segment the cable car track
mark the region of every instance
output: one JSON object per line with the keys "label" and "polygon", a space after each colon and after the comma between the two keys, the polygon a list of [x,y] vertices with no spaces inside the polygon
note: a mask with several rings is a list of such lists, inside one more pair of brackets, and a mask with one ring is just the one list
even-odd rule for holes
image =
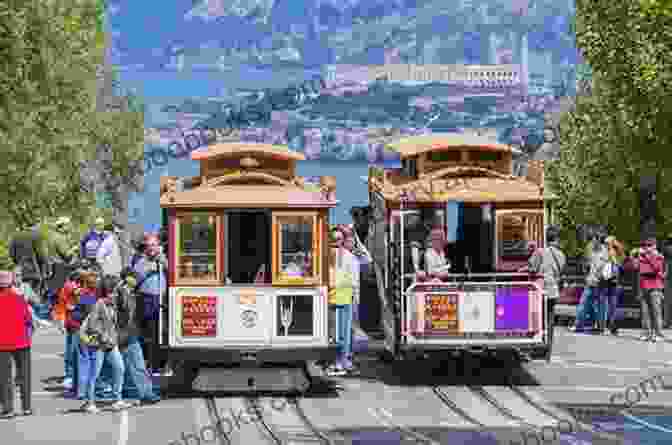
{"label": "cable car track", "polygon": [[503,405],[489,393],[481,386],[475,385],[471,385],[467,388],[478,397],[485,401],[493,407],[499,412],[503,415],[509,419],[522,424],[529,426],[536,427],[536,426],[525,421],[523,418],[516,415],[508,408]]}
{"label": "cable car track", "polygon": [[[603,439],[621,442],[623,438],[616,435],[602,431],[592,425],[584,423],[569,413],[565,418],[553,412],[531,397],[524,391],[516,385],[511,384],[507,387],[514,393],[528,404],[533,407],[546,416],[553,419],[557,422],[554,426],[559,430],[561,422],[568,422],[573,428],[578,426],[582,430],[590,433],[601,439]],[[571,434],[581,431],[577,428],[577,431],[573,431]]]}
{"label": "cable car track", "polygon": [[438,397],[440,401],[459,416],[470,423],[481,428],[486,428],[487,426],[476,419],[469,414],[461,408],[457,406],[457,404],[446,395],[440,387],[432,387],[433,393]]}
{"label": "cable car track", "polygon": [[[211,425],[219,425],[219,419],[216,402],[214,397],[210,396],[210,397],[205,398],[205,402],[208,414],[209,418],[210,416]],[[219,445],[231,445],[231,440],[227,435],[217,434],[216,436]]]}
{"label": "cable car track", "polygon": [[[259,398],[248,397],[244,399],[247,407],[252,409],[255,413],[259,424],[269,442],[278,445],[287,445],[300,443],[313,444],[335,445],[336,442],[324,433],[319,430],[308,417],[301,406],[298,398],[286,398],[288,405],[292,407],[295,415],[301,422],[304,428],[301,432],[293,431],[290,433],[279,431],[278,427],[267,420],[260,407]],[[291,436],[291,438],[283,439],[283,436]]]}

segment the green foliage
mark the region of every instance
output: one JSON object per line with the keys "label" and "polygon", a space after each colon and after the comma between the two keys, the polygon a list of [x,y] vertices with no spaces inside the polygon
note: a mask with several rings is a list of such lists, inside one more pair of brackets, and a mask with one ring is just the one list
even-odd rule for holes
{"label": "green foliage", "polygon": [[576,32],[578,45],[589,65],[577,67],[577,81],[592,84],[592,95],[577,97],[574,108],[563,116],[560,127],[561,159],[548,165],[546,170],[550,188],[557,197],[556,214],[563,230],[562,237],[566,249],[573,255],[580,254],[583,246],[577,245],[576,230],[580,224],[609,224],[613,234],[631,247],[638,245],[640,234],[639,184],[641,176],[655,174],[658,178],[659,214],[657,229],[659,237],[672,232],[672,206],[667,200],[672,194],[672,174],[668,147],[672,140],[672,131],[668,121],[672,113],[672,65],[668,62],[672,50],[672,23],[669,11],[670,1],[644,0],[629,2],[602,0],[577,0]]}
{"label": "green foliage", "polygon": [[0,270],[12,270],[15,266],[9,255],[8,242],[4,239],[0,239]]}
{"label": "green foliage", "polygon": [[628,132],[632,149],[637,150],[643,159],[661,166],[670,163],[672,159],[667,150],[672,140],[672,130],[668,122],[672,116],[672,65],[669,58],[672,53],[672,25],[671,2],[667,0],[616,1],[610,0],[577,0],[576,36],[578,45],[587,61],[591,66],[602,96],[610,103],[613,110],[621,114],[620,122]]}
{"label": "green foliage", "polygon": [[[558,219],[563,231],[562,236],[567,251],[574,255],[578,255],[583,247],[577,244],[576,229],[580,224],[607,224],[612,227],[612,234],[630,246],[637,245],[640,237],[639,186],[641,174],[653,172],[659,176],[658,186],[660,196],[672,196],[672,183],[664,178],[672,178],[672,171],[668,168],[652,165],[638,156],[639,152],[633,150],[626,132],[623,128],[622,117],[619,113],[614,113],[607,98],[596,96],[578,97],[575,108],[563,116],[560,129],[561,154],[558,160],[547,165],[546,170],[547,178],[554,193],[558,198],[555,208]],[[672,231],[672,206],[660,204],[658,225],[659,237]]]}
{"label": "green foliage", "polygon": [[100,0],[81,0],[65,2],[36,0],[24,2],[0,2],[0,152],[3,162],[3,173],[0,177],[0,205],[6,218],[18,229],[27,228],[44,217],[59,214],[70,215],[76,222],[89,224],[95,211],[95,196],[83,191],[80,169],[82,162],[95,158],[98,144],[107,143],[114,147],[116,164],[121,175],[128,169],[127,159],[139,159],[138,148],[142,139],[143,117],[141,108],[134,104],[99,112],[95,107],[101,84],[99,75],[102,70],[108,37],[105,31],[105,3]]}

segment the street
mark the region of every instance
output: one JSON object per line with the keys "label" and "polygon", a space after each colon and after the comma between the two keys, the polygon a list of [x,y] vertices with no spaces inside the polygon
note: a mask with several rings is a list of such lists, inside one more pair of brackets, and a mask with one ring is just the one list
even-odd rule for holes
{"label": "street", "polygon": [[[618,337],[578,335],[556,327],[556,355],[551,364],[533,361],[507,372],[498,361],[488,361],[458,377],[450,363],[441,367],[428,361],[386,364],[367,354],[360,356],[361,376],[339,379],[345,389],[339,393],[310,395],[294,403],[281,398],[252,400],[237,397],[208,399],[184,397],[170,398],[155,406],[133,408],[125,412],[108,412],[92,415],[65,411],[77,409],[82,402],[63,399],[59,393],[45,392],[42,380],[63,374],[63,337],[54,330],[42,330],[35,334],[33,352],[33,399],[35,415],[0,423],[0,436],[3,444],[55,444],[94,443],[98,445],[120,445],[226,443],[429,443],[516,443],[522,440],[520,432],[547,426],[544,433],[548,443],[617,443],[624,436],[645,444],[647,435],[659,441],[672,432],[665,424],[650,420],[667,416],[667,425],[672,424],[672,396],[668,382],[672,380],[671,343],[650,344],[637,342],[638,330],[626,330]],[[641,388],[637,401],[628,412],[632,418],[618,414],[609,404],[614,394],[624,394],[628,388]],[[551,437],[562,419],[582,426],[586,442],[562,436],[562,442]],[[655,376],[664,384],[645,390],[639,382]],[[221,439],[216,443],[217,430]]]}

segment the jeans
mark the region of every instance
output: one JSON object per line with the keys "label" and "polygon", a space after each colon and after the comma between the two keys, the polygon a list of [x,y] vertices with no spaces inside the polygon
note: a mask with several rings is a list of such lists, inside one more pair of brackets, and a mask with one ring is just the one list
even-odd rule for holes
{"label": "jeans", "polygon": [[112,370],[112,399],[117,401],[122,399],[122,391],[124,375],[124,365],[122,357],[117,347],[109,351],[98,350],[90,347],[85,347],[86,351],[90,359],[88,363],[87,373],[88,377],[88,385],[86,389],[86,401],[95,402],[96,383],[105,362],[110,363]]}
{"label": "jeans", "polygon": [[617,315],[617,310],[621,303],[624,293],[624,289],[619,286],[613,286],[605,289],[606,296],[608,308],[607,311],[607,318],[608,326],[613,329],[616,327]]}
{"label": "jeans", "polygon": [[336,339],[338,346],[338,363],[346,367],[352,367],[352,332],[353,312],[352,305],[336,305]]}
{"label": "jeans", "polygon": [[578,308],[577,306],[576,326],[577,330],[587,330],[591,329],[594,321],[603,326],[606,324],[608,308],[607,307],[607,294],[604,288],[594,287],[585,287]]}
{"label": "jeans", "polygon": [[159,398],[153,391],[152,381],[149,377],[146,369],[140,341],[136,339],[130,342],[127,348],[121,352],[125,367],[125,378],[132,382],[137,390],[139,400],[155,400]]}
{"label": "jeans", "polygon": [[73,382],[73,386],[77,379],[77,372],[79,352],[79,337],[77,333],[66,333],[65,338],[65,349],[64,353],[65,371],[65,379]]}
{"label": "jeans", "polygon": [[662,322],[661,305],[663,297],[663,293],[661,289],[641,289],[640,303],[641,307],[641,318],[643,327],[649,335],[654,334],[662,335]]}
{"label": "jeans", "polygon": [[79,347],[78,372],[77,387],[77,395],[79,399],[88,400],[89,388],[90,385],[95,390],[95,382],[92,382],[95,371],[96,363],[96,349],[83,345],[80,342]]}

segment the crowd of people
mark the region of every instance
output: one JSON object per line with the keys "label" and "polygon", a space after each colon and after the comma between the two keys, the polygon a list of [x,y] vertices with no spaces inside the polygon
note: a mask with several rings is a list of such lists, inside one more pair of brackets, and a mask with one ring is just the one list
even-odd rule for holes
{"label": "crowd of people", "polygon": [[[139,404],[155,404],[161,399],[154,387],[153,376],[172,373],[168,368],[162,370],[148,369],[149,357],[157,337],[155,322],[159,315],[160,294],[166,289],[167,261],[162,252],[162,241],[158,233],[146,233],[136,243],[132,257],[125,261],[121,252],[120,227],[98,218],[80,242],[70,248],[67,241],[72,230],[70,218],[62,217],[48,223],[49,235],[45,236],[44,225],[36,225],[27,232],[18,234],[11,242],[9,251],[15,270],[0,272],[0,298],[3,309],[0,314],[0,387],[1,419],[15,418],[14,393],[16,386],[21,390],[23,415],[32,415],[31,401],[30,372],[32,334],[36,328],[55,325],[64,336],[64,376],[61,380],[64,397],[82,400],[81,412],[97,413],[102,400],[112,409],[121,410]],[[45,283],[51,269],[59,262],[70,266],[70,272],[51,302]],[[51,322],[37,317],[34,308],[45,303],[49,304]],[[16,379],[12,374],[12,361],[16,370]]]}
{"label": "crowd of people", "polygon": [[[64,376],[61,381],[65,397],[82,400],[82,412],[98,413],[101,400],[108,401],[112,409],[121,410],[137,404],[155,404],[161,399],[154,387],[153,376],[173,374],[172,364],[164,362],[162,369],[150,369],[151,355],[160,334],[157,329],[161,296],[167,289],[167,262],[163,252],[164,239],[157,233],[146,233],[136,243],[133,255],[126,262],[121,252],[120,228],[98,217],[87,234],[73,247],[68,246],[70,219],[61,217],[51,223],[52,233],[46,238],[36,225],[28,234],[17,235],[10,245],[10,255],[16,266],[15,271],[0,271],[0,326],[0,401],[3,407],[0,417],[6,419],[15,418],[14,401],[15,386],[21,390],[23,415],[31,415],[31,343],[34,330],[55,323],[64,336]],[[627,274],[635,275],[644,331],[642,340],[655,342],[664,339],[663,328],[672,324],[672,314],[663,303],[667,269],[664,255],[657,250],[655,238],[643,240],[640,247],[627,253],[623,244],[602,229],[593,233],[586,249],[586,276],[573,330],[618,334],[616,313],[622,299]],[[336,225],[330,233],[330,246],[334,271],[329,300],[338,354],[336,362],[327,366],[327,374],[337,376],[356,373],[353,357],[353,338],[357,329],[355,320],[359,299],[359,276],[362,266],[372,261],[352,225]],[[542,276],[549,307],[549,323],[553,321],[555,304],[563,293],[567,258],[559,246],[560,229],[551,225],[546,232],[546,245],[542,250],[532,246],[527,266],[520,270]],[[58,262],[75,266],[51,303],[50,322],[40,319],[33,308],[44,301],[44,281],[49,269]],[[431,231],[425,260],[430,269],[419,280],[442,280],[450,265],[444,255],[445,235],[438,229]],[[663,250],[672,263],[672,236]],[[16,380],[12,374],[12,362],[16,370]],[[672,287],[667,279],[668,291]]]}
{"label": "crowd of people", "polygon": [[622,242],[609,235],[603,227],[592,233],[585,252],[586,275],[583,290],[576,314],[576,324],[569,329],[575,332],[597,332],[601,334],[618,335],[617,310],[622,303],[624,295],[624,288],[631,285],[640,305],[643,331],[641,341],[654,342],[666,340],[662,329],[672,326],[672,312],[667,308],[663,311],[663,302],[672,300],[672,284],[667,276],[667,266],[672,260],[672,236],[663,247],[664,255],[657,249],[658,241],[654,238],[648,238],[641,241],[639,247],[627,252]]}

